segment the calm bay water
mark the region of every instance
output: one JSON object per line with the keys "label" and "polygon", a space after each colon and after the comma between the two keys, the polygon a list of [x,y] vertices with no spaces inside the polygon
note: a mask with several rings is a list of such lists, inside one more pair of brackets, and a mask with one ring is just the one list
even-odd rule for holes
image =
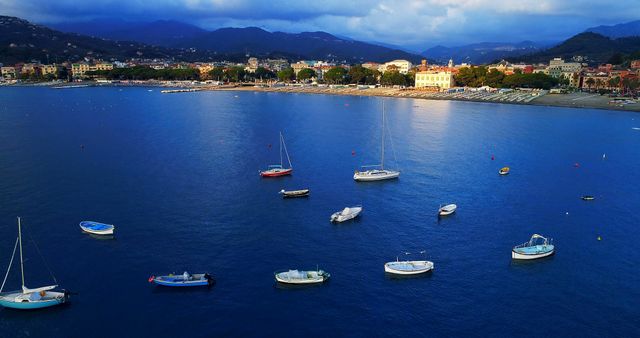
{"label": "calm bay water", "polygon": [[[310,336],[561,336],[628,337],[640,335],[640,275],[638,270],[640,233],[640,130],[640,115],[626,112],[386,98],[388,124],[402,174],[399,180],[381,183],[354,183],[352,173],[361,164],[379,163],[381,98],[241,92],[205,92],[168,95],[144,88],[89,88],[58,90],[43,88],[1,88],[0,93],[0,269],[7,268],[16,235],[15,216],[22,216],[26,231],[35,239],[62,287],[79,293],[68,305],[37,312],[0,311],[0,336],[244,336],[271,337],[277,335]],[[426,251],[436,270],[423,278],[395,279],[385,276],[382,265],[404,251]],[[146,283],[149,275],[208,271],[218,279],[212,290],[163,290]],[[272,277],[275,270],[294,268],[313,269],[317,265],[333,274],[326,285],[300,289],[277,288]],[[510,261],[510,247],[527,241],[533,232],[552,237],[558,250],[554,257],[533,263],[519,264]],[[278,132],[283,131],[294,167],[293,177],[260,179],[257,171],[278,160]],[[47,272],[32,245],[25,245],[27,286],[36,287],[49,282]],[[81,233],[77,224],[84,219],[116,224],[115,240],[100,240]],[[361,220],[331,226],[330,213],[355,203],[365,206]],[[279,189],[311,188],[309,199],[281,200]],[[439,222],[435,216],[439,204],[458,203],[458,213]],[[19,288],[19,267],[15,265],[7,289]],[[496,171],[507,164],[513,172],[500,178]],[[592,203],[578,199],[584,193],[597,196]],[[390,146],[387,150],[389,167],[395,167]]]}

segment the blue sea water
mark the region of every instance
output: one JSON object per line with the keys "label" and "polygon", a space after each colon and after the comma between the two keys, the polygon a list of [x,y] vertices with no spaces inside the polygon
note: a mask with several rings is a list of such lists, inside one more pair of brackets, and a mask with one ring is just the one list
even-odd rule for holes
{"label": "blue sea water", "polygon": [[[226,336],[268,337],[477,336],[631,337],[640,335],[640,215],[640,130],[640,115],[626,112],[514,105],[385,98],[388,124],[394,147],[387,142],[387,165],[402,170],[400,180],[378,183],[355,183],[351,177],[358,165],[379,163],[382,98],[243,92],[208,92],[165,94],[149,88],[86,88],[59,90],[44,88],[1,88],[0,93],[0,267],[4,275],[16,237],[16,216],[22,216],[25,229],[25,271],[28,287],[49,284],[48,272],[31,241],[33,237],[61,286],[77,293],[67,305],[36,312],[0,311],[0,337]],[[397,279],[384,275],[383,265],[405,251],[422,251],[435,263],[435,271],[426,277]],[[166,290],[148,284],[149,275],[184,271],[213,273],[218,283],[210,290]],[[275,285],[273,271],[285,269],[313,269],[318,266],[332,274],[329,283],[309,288],[285,288]],[[553,238],[557,255],[537,262],[512,263],[511,247],[527,241],[534,232]],[[278,134],[282,130],[295,172],[289,177],[261,180],[257,170],[278,161]],[[84,219],[116,224],[116,239],[102,240],[81,233],[77,224]],[[361,219],[339,225],[329,224],[331,213],[356,203],[365,206]],[[312,191],[309,199],[282,200],[277,191],[309,187]],[[435,211],[443,203],[457,203],[457,213],[438,222]],[[7,289],[20,287],[18,265],[13,266]],[[501,178],[496,171],[508,164],[512,174]],[[585,193],[597,196],[593,202],[579,200]]]}

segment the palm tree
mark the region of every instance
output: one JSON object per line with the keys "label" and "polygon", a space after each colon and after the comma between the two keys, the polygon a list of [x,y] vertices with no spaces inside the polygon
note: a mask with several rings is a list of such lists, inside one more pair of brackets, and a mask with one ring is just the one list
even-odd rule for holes
{"label": "palm tree", "polygon": [[597,78],[595,82],[596,90],[597,92],[600,86],[601,87],[603,84],[603,80],[602,80],[598,78],[598,80]]}
{"label": "palm tree", "polygon": [[616,77],[611,78],[607,81],[610,88],[611,89],[616,89],[620,84],[620,77],[616,76]]}
{"label": "palm tree", "polygon": [[595,84],[595,80],[594,79],[590,77],[591,78],[589,78],[584,82],[587,84],[589,91],[591,91],[591,87]]}

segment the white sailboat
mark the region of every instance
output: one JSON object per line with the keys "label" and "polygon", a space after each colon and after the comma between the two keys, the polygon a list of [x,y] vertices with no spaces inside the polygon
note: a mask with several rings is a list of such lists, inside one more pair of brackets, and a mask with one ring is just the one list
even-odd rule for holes
{"label": "white sailboat", "polygon": [[[66,291],[59,292],[53,291],[59,285],[53,285],[30,289],[25,286],[24,268],[22,244],[21,225],[21,221],[18,216],[18,236],[8,268],[0,290],[0,305],[9,308],[25,310],[45,308],[65,303],[69,297],[69,293]],[[3,292],[4,287],[11,268],[16,251],[19,246],[20,252],[20,264],[21,270],[22,290]]]}
{"label": "white sailboat", "polygon": [[400,174],[400,171],[394,170],[384,169],[385,149],[385,128],[386,116],[384,106],[384,102],[383,100],[382,119],[382,135],[381,158],[381,163],[377,165],[370,165],[362,166],[362,168],[372,168],[364,171],[360,171],[356,170],[353,177],[355,181],[376,181],[392,179],[398,178]]}

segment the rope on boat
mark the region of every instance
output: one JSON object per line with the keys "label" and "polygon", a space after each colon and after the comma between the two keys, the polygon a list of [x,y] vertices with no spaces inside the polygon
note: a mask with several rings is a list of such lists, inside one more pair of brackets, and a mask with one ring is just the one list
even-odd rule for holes
{"label": "rope on boat", "polygon": [[57,280],[47,262],[44,257],[41,253],[39,248],[37,244],[33,239],[30,233],[28,231],[27,233],[29,237],[29,238],[33,244],[36,249],[37,252],[44,264],[53,280],[55,284],[58,284]]}
{"label": "rope on boat", "polygon": [[0,285],[0,291],[1,293],[3,289],[9,274],[15,254],[18,245],[19,237],[17,237],[13,252],[11,258],[9,266],[6,273],[3,282],[1,287]]}

